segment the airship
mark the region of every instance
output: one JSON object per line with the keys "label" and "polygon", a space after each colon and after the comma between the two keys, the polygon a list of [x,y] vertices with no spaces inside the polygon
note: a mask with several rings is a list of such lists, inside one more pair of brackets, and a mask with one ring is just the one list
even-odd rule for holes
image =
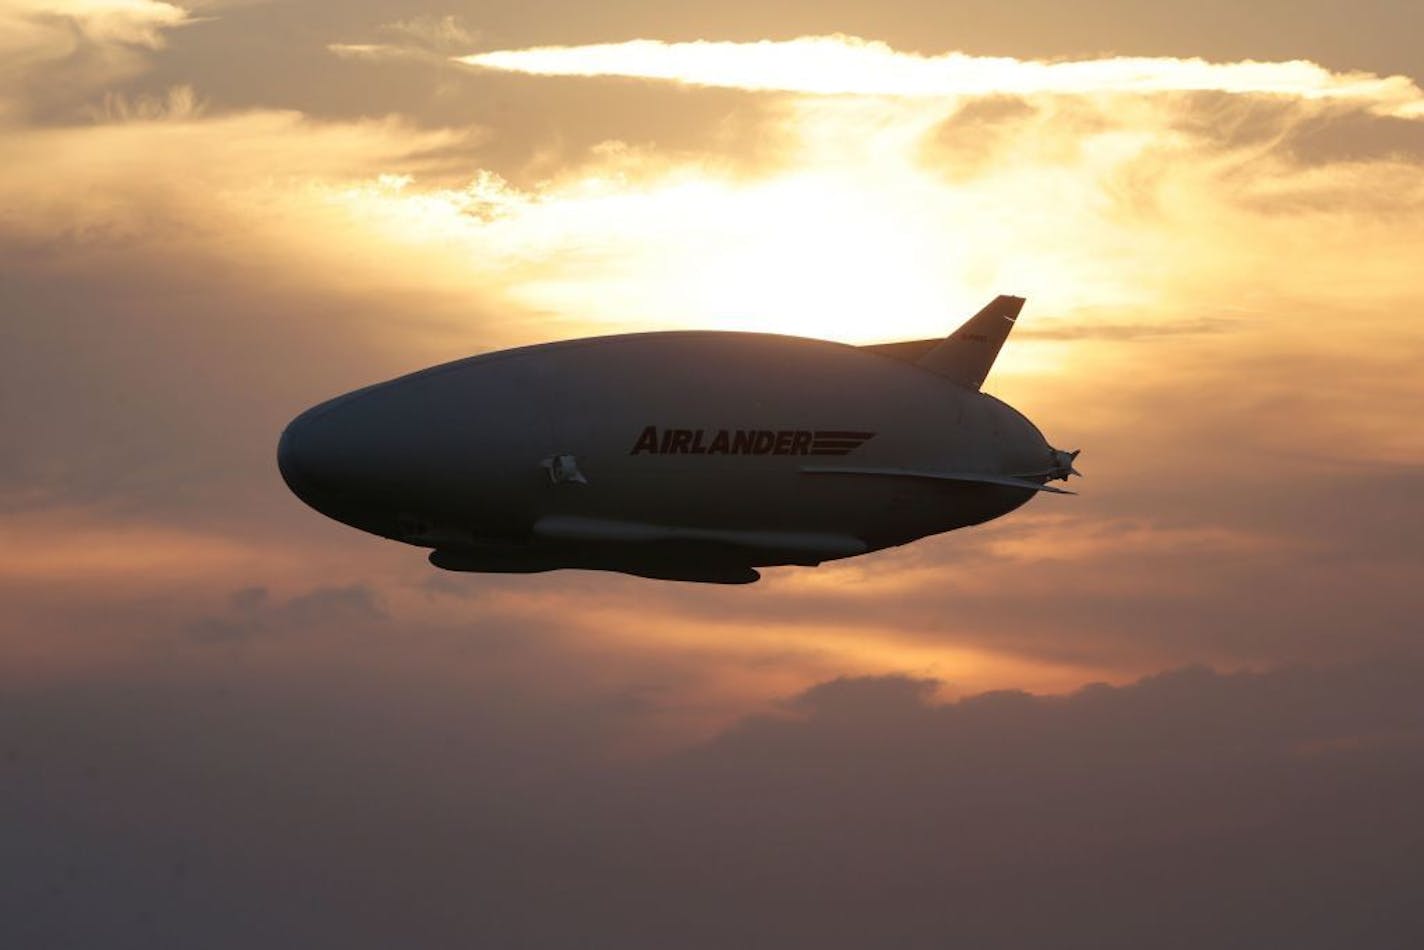
{"label": "airship", "polygon": [[743,585],[760,579],[759,567],[812,566],[899,545],[1007,515],[1040,493],[1073,494],[1049,483],[1068,480],[1078,453],[1053,449],[1032,421],[980,388],[1023,308],[1024,298],[1000,295],[946,338],[856,346],[809,338],[751,332],[699,331],[644,332],[555,342],[475,355],[344,394],[301,413],[282,432],[277,451],[279,471],[292,492],[316,511],[365,532],[429,550],[429,563],[450,571],[524,573],[571,569],[609,571],[663,580]]}

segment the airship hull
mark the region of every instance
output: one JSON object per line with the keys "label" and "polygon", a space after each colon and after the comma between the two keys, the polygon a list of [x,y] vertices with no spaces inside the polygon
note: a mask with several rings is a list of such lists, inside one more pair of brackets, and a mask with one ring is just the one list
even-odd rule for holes
{"label": "airship hull", "polygon": [[756,566],[822,563],[996,518],[1027,502],[1054,472],[1055,455],[1035,426],[1007,405],[927,367],[870,349],[769,334],[690,331],[623,335],[542,345],[472,357],[358,391],[308,410],[288,427],[278,454],[283,474],[298,495],[320,511],[363,530],[433,550],[432,564],[455,571],[528,572],[567,568],[601,569],[662,578],[742,584],[756,579]]}

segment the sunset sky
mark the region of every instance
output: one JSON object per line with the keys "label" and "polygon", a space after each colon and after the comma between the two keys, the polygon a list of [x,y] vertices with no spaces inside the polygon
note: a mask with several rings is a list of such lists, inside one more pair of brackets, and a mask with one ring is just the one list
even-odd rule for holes
{"label": "sunset sky", "polygon": [[[608,3],[375,0],[0,0],[0,786],[0,944],[7,946],[942,946],[955,934],[978,946],[1407,946],[1424,937],[1416,857],[1424,840],[1424,499],[1424,7],[1390,0],[1146,4],[1115,0]],[[1001,292],[1029,302],[985,389],[1026,412],[1055,445],[1083,449],[1078,497],[1042,497],[995,523],[817,569],[775,568],[751,588],[703,587],[584,572],[513,576],[442,574],[414,550],[326,521],[291,496],[275,471],[275,440],[291,416],[332,395],[435,363],[509,346],[621,331],[696,328],[774,331],[856,343],[940,336]]]}

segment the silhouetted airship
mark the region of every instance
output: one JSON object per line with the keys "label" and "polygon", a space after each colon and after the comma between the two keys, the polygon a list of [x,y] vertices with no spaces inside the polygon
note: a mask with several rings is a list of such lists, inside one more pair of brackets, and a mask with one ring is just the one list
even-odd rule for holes
{"label": "silhouetted airship", "polygon": [[430,563],[454,571],[527,573],[569,568],[613,571],[661,579],[733,584],[754,582],[765,565],[810,565],[865,553],[1002,516],[1071,474],[1076,453],[1054,450],[1025,416],[979,389],[1023,306],[1022,298],[1001,295],[947,338],[856,347],[812,339],[744,332],[683,331],[628,334],[551,343],[474,356],[342,395],[300,414],[284,431],[277,451],[280,470],[289,487],[312,508],[363,531],[432,550]]}

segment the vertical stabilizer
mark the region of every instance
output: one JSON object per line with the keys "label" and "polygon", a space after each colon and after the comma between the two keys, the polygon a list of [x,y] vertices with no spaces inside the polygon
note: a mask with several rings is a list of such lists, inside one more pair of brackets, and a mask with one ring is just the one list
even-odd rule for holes
{"label": "vertical stabilizer", "polygon": [[917,365],[977,391],[987,376],[1025,301],[1022,297],[1002,295],[997,297],[944,340],[917,360]]}

